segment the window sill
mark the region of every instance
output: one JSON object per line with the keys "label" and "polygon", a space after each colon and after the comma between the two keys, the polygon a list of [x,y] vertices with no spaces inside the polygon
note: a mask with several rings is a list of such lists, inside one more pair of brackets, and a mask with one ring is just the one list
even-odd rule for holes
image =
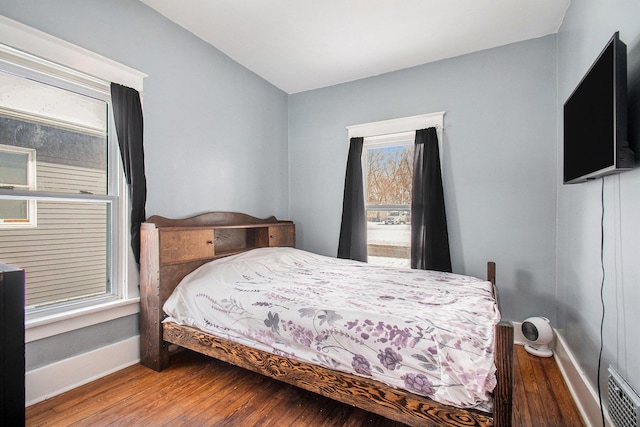
{"label": "window sill", "polygon": [[25,324],[25,342],[27,343],[74,330],[101,323],[115,319],[139,313],[139,307],[140,297],[130,299],[111,301],[87,307],[67,311],[63,313],[41,316],[31,319],[27,318]]}

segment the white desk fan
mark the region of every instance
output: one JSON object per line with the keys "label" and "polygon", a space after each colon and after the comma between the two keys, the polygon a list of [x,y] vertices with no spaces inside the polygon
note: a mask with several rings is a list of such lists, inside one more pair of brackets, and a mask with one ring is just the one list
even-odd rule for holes
{"label": "white desk fan", "polygon": [[522,334],[527,342],[524,347],[527,352],[533,355],[541,357],[551,357],[553,353],[549,346],[549,345],[553,339],[553,331],[550,325],[550,321],[544,317],[530,317],[523,322],[521,326]]}

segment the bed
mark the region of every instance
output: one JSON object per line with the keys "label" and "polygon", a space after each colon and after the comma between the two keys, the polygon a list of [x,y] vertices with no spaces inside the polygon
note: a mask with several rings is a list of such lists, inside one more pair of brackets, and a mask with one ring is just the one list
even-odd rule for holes
{"label": "bed", "polygon": [[[511,426],[513,331],[511,324],[500,319],[495,280],[495,264],[487,263],[488,280],[442,273],[374,267],[358,262],[325,257],[295,249],[295,224],[272,217],[262,219],[239,213],[213,212],[183,219],[151,217],[141,226],[141,363],[159,372],[168,366],[171,352],[180,348],[190,349],[412,426]],[[367,276],[367,283],[355,280]]]}

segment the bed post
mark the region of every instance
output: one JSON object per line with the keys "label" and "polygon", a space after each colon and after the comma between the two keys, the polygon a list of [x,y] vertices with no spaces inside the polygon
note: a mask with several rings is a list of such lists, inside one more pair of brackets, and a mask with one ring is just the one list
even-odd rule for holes
{"label": "bed post", "polygon": [[494,406],[493,410],[494,420],[494,427],[510,427],[512,423],[513,393],[513,340],[514,335],[512,322],[501,320],[495,327],[495,357],[497,385],[494,391]]}
{"label": "bed post", "polygon": [[169,352],[163,340],[162,323],[162,310],[160,296],[159,257],[158,229],[153,223],[142,223],[141,231],[140,284],[140,302],[141,306],[139,322],[140,332],[140,350],[141,364],[156,371],[160,371],[169,365]]}
{"label": "bed post", "polygon": [[[495,327],[494,345],[497,383],[493,396],[494,405],[493,414],[494,427],[510,427],[512,423],[513,395],[513,356],[514,352],[513,345],[514,335],[513,326],[511,322],[502,319]],[[494,262],[488,262],[487,267],[487,278],[493,285],[494,297],[499,310],[501,310],[500,301],[498,291],[496,284],[496,266]]]}

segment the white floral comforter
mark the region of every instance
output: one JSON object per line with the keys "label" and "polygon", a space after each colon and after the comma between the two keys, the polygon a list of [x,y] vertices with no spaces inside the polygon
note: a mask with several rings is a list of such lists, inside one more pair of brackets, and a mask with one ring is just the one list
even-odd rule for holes
{"label": "white floral comforter", "polygon": [[367,377],[426,396],[445,404],[488,411],[491,407],[490,394],[496,384],[493,354],[493,330],[500,317],[492,295],[490,282],[471,277],[430,271],[378,267],[359,262],[321,256],[291,248],[264,248],[210,262],[185,277],[163,307],[169,321],[198,328],[218,336],[276,354]]}

